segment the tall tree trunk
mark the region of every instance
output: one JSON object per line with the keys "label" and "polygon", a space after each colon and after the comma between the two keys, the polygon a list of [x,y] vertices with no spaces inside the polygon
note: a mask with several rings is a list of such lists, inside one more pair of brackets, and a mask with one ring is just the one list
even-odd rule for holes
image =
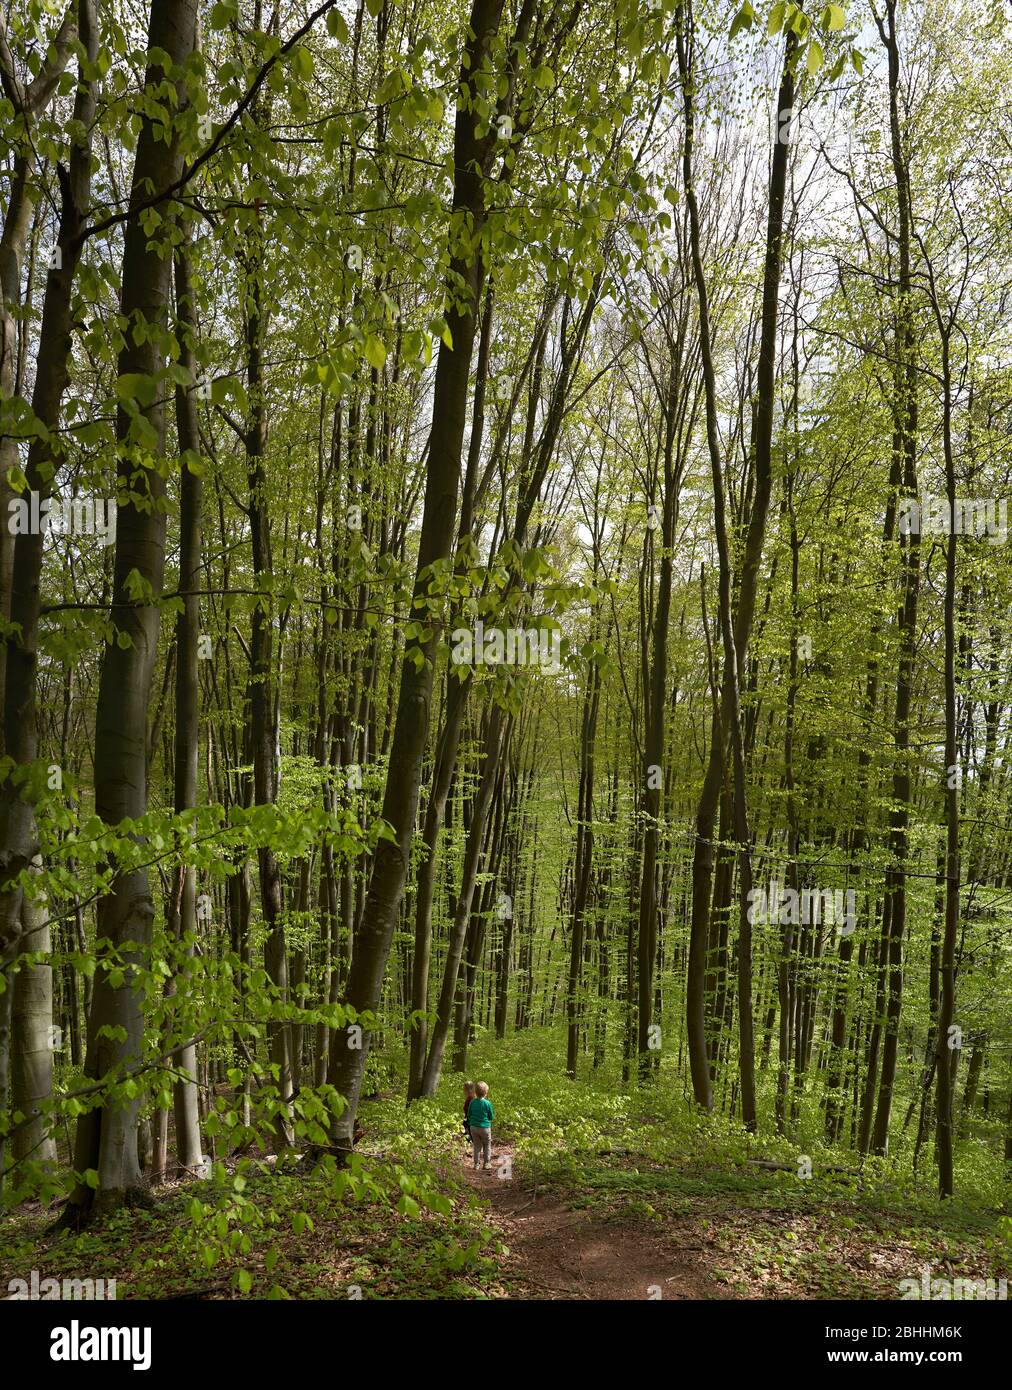
{"label": "tall tree trunk", "polygon": [[[918,600],[920,577],[920,535],[916,527],[900,538],[902,550],[901,602],[898,617],[900,644],[896,689],[893,807],[890,813],[890,846],[893,862],[887,874],[887,891],[892,901],[887,957],[879,964],[886,972],[887,994],[882,1046],[882,1065],[872,1147],[877,1155],[886,1153],[896,1068],[902,996],[902,955],[906,926],[906,868],[912,784],[910,761],[910,722],[916,649]],[[911,251],[912,236],[909,168],[903,147],[900,113],[900,63],[896,23],[897,0],[887,0],[888,27],[878,20],[878,29],[888,55],[891,151],[898,210],[897,236],[899,261],[896,345],[896,443],[902,462],[902,484],[905,494],[917,494],[916,456],[918,407]]]}
{"label": "tall tree trunk", "polygon": [[[74,103],[74,119],[82,133],[71,152],[67,170],[58,167],[61,201],[57,245],[61,251],[46,280],[31,410],[54,434],[32,438],[25,470],[29,491],[48,499],[54,489],[48,473],[57,461],[53,444],[70,375],[74,281],[82,251],[81,232],[89,211],[92,170],[92,126],[95,121],[96,94],[90,74],[79,77]],[[7,753],[27,771],[39,755],[37,690],[41,567],[45,535],[20,534],[14,538],[10,595],[5,607],[19,633],[13,642],[5,642],[4,730]],[[26,1113],[49,1097],[53,1078],[51,988],[51,967],[22,965],[15,976],[11,1045],[15,1052],[13,1108]],[[34,857],[39,843],[32,806],[43,784],[37,773],[20,789],[8,777],[0,791],[0,850],[4,881],[22,871]],[[50,951],[49,918],[42,905],[25,901],[18,887],[0,891],[0,957],[17,948],[18,911],[25,934],[31,929],[35,946],[24,942],[25,951]],[[92,0],[78,0],[78,33],[84,55],[93,64],[99,45]],[[39,1156],[50,1157],[51,1141],[33,1133],[24,1141],[15,1137],[15,1159],[39,1146]],[[0,529],[9,535],[6,515]],[[44,1036],[47,1052],[38,1042]]]}
{"label": "tall tree trunk", "polygon": [[940,1003],[936,1043],[936,1141],[940,1197],[954,1196],[953,1153],[954,1073],[951,1030],[954,1022],[956,957],[960,909],[959,796],[960,772],[957,743],[956,634],[957,550],[956,474],[952,436],[952,380],[950,356],[951,319],[944,323],[934,290],[934,279],[931,275],[932,289],[940,333],[943,398],[943,443],[950,530],[946,542],[944,616],[945,761],[946,765],[945,814],[946,830],[944,920],[940,958]]}
{"label": "tall tree trunk", "polygon": [[567,1074],[575,1080],[579,1047],[580,997],[584,949],[586,915],[593,860],[593,811],[596,734],[601,684],[600,663],[593,658],[588,662],[580,745],[580,780],[579,784],[570,961],[567,997]]}
{"label": "tall tree trunk", "polygon": [[[692,165],[695,112],[694,25],[691,4],[686,4],[676,36],[686,127],[683,173],[689,210],[693,268],[699,306],[707,439],[713,484],[720,571],[720,611],[725,664],[720,716],[714,717],[709,761],[696,815],[687,1000],[687,1033],[695,1101],[709,1110],[713,1103],[705,1033],[705,981],[713,852],[712,840],[721,782],[725,740],[729,735],[734,759],[736,835],[740,862],[739,1037],[743,1120],[749,1128],[755,1125],[754,1051],[751,983],[752,959],[748,901],[751,888],[744,759],[738,703],[738,674],[744,663],[753,622],[758,576],[772,485],[772,440],[779,291],[782,260],[783,216],[789,146],[779,137],[772,148],[753,448],[755,463],[755,491],[748,525],[735,616],[731,622],[731,559],[724,514],[724,493],[718,424],[718,405],[706,282]],[[787,33],[778,97],[778,111],[793,110],[795,34]]]}
{"label": "tall tree trunk", "polygon": [[[476,74],[486,69],[503,10],[503,0],[474,0],[460,70],[454,141],[454,183],[450,256],[447,284],[449,341],[440,342],[434,388],[428,465],[412,607],[423,619],[423,635],[409,641],[401,665],[400,686],[381,815],[393,830],[393,840],[382,839],[377,845],[346,993],[346,1004],[358,1014],[375,1011],[380,1002],[384,974],[407,874],[418,802],[420,771],[428,732],[437,643],[435,625],[425,628],[424,618],[431,610],[429,591],[437,567],[449,558],[454,530],[472,351],[485,266],[479,242],[485,222],[484,181],[495,135],[478,136],[477,118],[467,94]],[[332,1127],[335,1144],[350,1151],[368,1048],[368,1033],[361,1039],[353,1032],[334,1030],[328,1079],[347,1103]]]}
{"label": "tall tree trunk", "polygon": [[[249,699],[253,770],[253,795],[257,806],[275,805],[277,795],[278,771],[274,709],[274,669],[275,655],[273,605],[267,591],[273,575],[271,532],[265,468],[267,425],[262,349],[264,327],[262,237],[258,234],[247,262],[247,307],[246,338],[249,415],[245,437],[253,566],[256,585],[263,596],[256,599],[253,610],[250,650]],[[288,973],[282,876],[273,846],[260,844],[257,851],[263,917],[266,926],[265,967],[281,1001],[288,1002]],[[269,1026],[270,1054],[279,1094],[278,1139],[282,1144],[293,1141],[288,1106],[292,1093],[291,1029],[287,1023],[274,1021]]]}
{"label": "tall tree trunk", "polygon": [[648,1077],[657,1048],[651,1049],[655,959],[657,954],[657,866],[664,781],[665,719],[667,704],[668,648],[673,567],[672,558],[682,460],[675,461],[682,362],[681,341],[670,343],[671,356],[666,395],[661,402],[664,420],[663,493],[661,512],[661,550],[656,602],[651,631],[648,668],[643,671],[645,729],[642,798],[643,846],[640,883],[637,952],[638,977],[637,1045],[640,1079]]}
{"label": "tall tree trunk", "polygon": [[[195,363],[196,325],[186,244],[176,250],[174,259],[177,320],[181,367],[190,374],[191,386],[177,385],[175,398],[177,435],[181,458],[179,587],[183,605],[176,622],[176,649],[174,807],[177,814],[197,806],[199,742],[199,705],[198,660],[202,542],[202,482],[199,469],[200,446],[195,395],[196,378]],[[173,1064],[179,1073],[173,1092],[177,1162],[181,1173],[201,1171],[203,1161],[198,1110],[196,1047],[192,1043],[173,1054]],[[179,865],[173,890],[171,926],[178,941],[191,940],[187,953],[192,956],[198,929],[196,907],[196,869],[192,866]]]}
{"label": "tall tree trunk", "polygon": [[[106,645],[101,665],[95,742],[95,802],[98,815],[109,825],[142,817],[147,809],[147,715],[158,637],[164,562],[164,482],[157,468],[137,468],[131,414],[121,405],[117,411],[118,481],[123,504],[118,507],[111,620],[116,631],[130,638],[127,646],[114,641]],[[120,313],[125,322],[146,324],[147,334],[127,334],[117,362],[120,377],[135,373],[154,381],[154,399],[137,407],[155,434],[159,453],[164,448],[163,375],[171,258],[154,240],[139,209],[178,179],[181,165],[177,138],[166,139],[160,116],[145,114],[138,139],[124,247]],[[118,872],[98,911],[98,937],[107,939],[126,967],[127,981],[117,987],[111,961],[100,961],[95,976],[85,1071],[88,1079],[115,1078],[141,1061],[143,1042],[142,991],[134,973],[146,967],[154,910],[145,868]],[[139,1099],[108,1093],[100,1105],[78,1119],[73,1169],[97,1173],[96,1186],[79,1181],[66,1210],[67,1222],[120,1205],[144,1190],[136,1149]],[[187,62],[194,49],[196,17],[195,0],[152,0],[147,46],[158,53],[145,74],[145,90],[152,91],[167,80],[161,57],[178,68]],[[149,588],[154,602],[131,597],[134,571]],[[164,201],[156,206],[169,226]]]}

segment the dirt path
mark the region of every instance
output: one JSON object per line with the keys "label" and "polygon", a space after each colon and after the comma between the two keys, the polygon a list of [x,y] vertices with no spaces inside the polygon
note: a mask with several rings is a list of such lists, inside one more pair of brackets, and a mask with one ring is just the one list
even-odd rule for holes
{"label": "dirt path", "polygon": [[574,1210],[553,1194],[540,1195],[522,1186],[516,1177],[507,1177],[513,1148],[505,1143],[496,1145],[491,1170],[474,1172],[469,1153],[461,1158],[469,1185],[489,1204],[492,1223],[500,1232],[509,1252],[503,1268],[513,1297],[548,1300],[672,1300],[705,1299],[721,1296],[707,1278],[702,1246],[692,1246],[692,1228],[686,1230],[687,1245],[677,1244],[666,1231],[655,1229],[645,1222],[608,1218],[592,1211]]}

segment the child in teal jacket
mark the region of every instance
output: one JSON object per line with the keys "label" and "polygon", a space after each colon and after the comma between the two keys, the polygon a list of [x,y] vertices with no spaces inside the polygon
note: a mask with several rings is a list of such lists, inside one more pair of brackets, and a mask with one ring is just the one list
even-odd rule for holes
{"label": "child in teal jacket", "polygon": [[492,1104],[487,1098],[489,1089],[487,1083],[478,1082],[476,1086],[476,1097],[469,1102],[467,1115],[473,1152],[473,1166],[476,1171],[480,1165],[487,1169],[491,1164],[491,1126],[494,1119],[494,1112]]}

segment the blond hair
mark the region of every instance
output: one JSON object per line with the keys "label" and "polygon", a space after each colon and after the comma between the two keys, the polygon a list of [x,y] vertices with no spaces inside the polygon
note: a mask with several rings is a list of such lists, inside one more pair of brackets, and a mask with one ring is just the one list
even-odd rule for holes
{"label": "blond hair", "polygon": [[465,1081],[464,1086],[465,1094],[472,1096],[475,1094],[476,1088],[476,1083],[473,1081]]}
{"label": "blond hair", "polygon": [[479,1098],[484,1098],[487,1096],[489,1088],[486,1082],[480,1081],[476,1083],[476,1091]]}

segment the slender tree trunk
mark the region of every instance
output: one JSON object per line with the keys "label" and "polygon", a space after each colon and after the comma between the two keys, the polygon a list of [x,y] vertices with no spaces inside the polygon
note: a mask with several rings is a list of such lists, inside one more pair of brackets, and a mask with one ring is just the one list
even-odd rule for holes
{"label": "slender tree trunk", "polygon": [[[432,910],[437,862],[436,850],[454,770],[467,703],[469,676],[460,681],[451,674],[448,683],[445,719],[438,740],[433,778],[423,828],[423,855],[416,875],[415,943],[412,967],[412,1009],[419,1012],[427,1011],[432,931]],[[420,1018],[411,1031],[409,1062],[408,1101],[421,1096],[428,1042],[428,1026],[425,1018]]]}
{"label": "slender tree trunk", "polygon": [[567,995],[567,1074],[575,1080],[579,1047],[580,1004],[586,915],[593,860],[593,809],[596,731],[601,687],[600,664],[592,658],[588,664],[581,733],[579,798],[574,875],[575,879],[572,920],[570,962]]}
{"label": "slender tree trunk", "polygon": [[[887,972],[886,1015],[883,1032],[881,1074],[872,1146],[876,1154],[886,1153],[896,1068],[902,996],[902,955],[906,926],[906,868],[912,784],[910,761],[910,726],[917,633],[917,618],[920,575],[920,535],[916,527],[906,536],[901,536],[902,558],[901,602],[898,617],[900,648],[896,687],[893,805],[890,815],[890,847],[893,863],[887,874],[887,889],[892,901],[888,950],[882,966]],[[918,408],[916,347],[912,298],[910,181],[900,122],[900,64],[896,24],[896,0],[887,0],[888,28],[879,21],[877,25],[888,55],[891,149],[898,213],[897,241],[899,261],[896,345],[897,427],[896,445],[902,460],[904,493],[917,494],[916,458]]]}
{"label": "slender tree trunk", "polygon": [[[752,951],[748,904],[752,886],[747,816],[745,773],[738,693],[738,674],[744,662],[752,625],[772,479],[772,446],[776,343],[788,146],[781,138],[774,144],[771,164],[753,449],[755,458],[756,485],[746,539],[736,615],[731,615],[731,560],[724,511],[724,492],[718,423],[718,405],[707,292],[692,164],[694,140],[694,25],[690,4],[676,35],[686,127],[682,169],[689,212],[693,268],[699,308],[707,439],[713,484],[720,573],[720,613],[725,662],[719,726],[729,733],[734,761],[735,825],[740,867],[740,930],[738,955],[739,1037],[743,1121],[750,1129],[756,1125],[752,983]],[[687,1004],[687,1029],[694,1094],[697,1103],[709,1109],[713,1104],[705,1034],[705,983],[713,830],[720,788],[724,744],[715,719],[708,767],[697,810]],[[788,31],[778,97],[778,110],[793,109],[795,34]]]}
{"label": "slender tree trunk", "polygon": [[[199,705],[198,660],[202,542],[201,514],[202,484],[199,468],[200,448],[195,395],[196,378],[195,361],[196,326],[186,246],[176,249],[174,263],[180,366],[190,374],[191,386],[177,385],[175,398],[177,434],[181,458],[179,587],[184,599],[176,624],[176,683],[174,801],[177,814],[197,806],[199,743]],[[173,1054],[173,1064],[180,1074],[173,1091],[177,1163],[181,1173],[201,1172],[203,1160],[198,1111],[196,1048],[192,1044]],[[191,940],[186,953],[192,957],[198,930],[196,907],[196,868],[181,865],[177,871],[172,903],[172,926],[178,942]]]}
{"label": "slender tree trunk", "polygon": [[945,813],[946,827],[944,921],[940,958],[940,1004],[936,1044],[936,1141],[940,1197],[954,1196],[953,1153],[954,1071],[950,1036],[955,1014],[955,959],[959,930],[960,855],[959,850],[959,769],[957,743],[956,630],[957,550],[956,519],[956,475],[952,438],[952,398],[950,352],[951,323],[943,324],[936,300],[941,334],[943,402],[943,443],[950,525],[946,546],[944,613],[945,757],[946,767]]}
{"label": "slender tree trunk", "polygon": [[[34,146],[34,123],[48,108],[71,54],[71,43],[75,39],[79,12],[85,21],[79,38],[87,55],[96,51],[92,5],[83,10],[72,0],[53,39],[40,47],[46,58],[30,81],[24,84],[15,72],[9,48],[4,56],[4,97],[21,123],[21,134],[15,145],[9,195],[0,236],[0,400],[9,401],[20,392],[22,279],[26,250],[38,200],[38,186],[30,171],[38,153]],[[0,606],[0,617],[10,619],[16,537],[8,525],[9,505],[14,495],[10,476],[21,464],[18,438],[11,432],[0,435]],[[0,691],[5,687],[7,642],[0,643]],[[85,127],[84,141],[90,149],[91,119]],[[90,78],[78,88],[78,103],[83,90],[90,93]],[[71,282],[79,253],[78,246],[70,276]],[[86,204],[78,210],[84,216]],[[0,927],[0,951],[3,945]]]}
{"label": "slender tree trunk", "polygon": [[[25,470],[29,490],[43,499],[52,495],[51,468],[57,461],[52,440],[57,439],[62,402],[69,380],[72,340],[73,288],[82,250],[80,236],[91,202],[91,136],[97,97],[90,75],[80,77],[75,98],[74,118],[83,133],[71,152],[68,169],[58,168],[61,202],[57,243],[60,253],[47,278],[32,399],[33,413],[53,433],[32,438]],[[10,588],[5,587],[3,609],[17,627],[17,639],[3,643],[4,742],[7,754],[27,771],[38,757],[37,650],[44,534],[11,534],[5,509],[0,529],[7,547],[2,564],[11,563]],[[45,908],[25,901],[15,879],[34,859],[39,844],[33,808],[37,797],[53,789],[38,767],[23,787],[6,777],[0,790],[0,970],[5,970],[9,956],[28,946],[18,940],[21,931],[31,931],[50,948]],[[52,1081],[52,1053],[45,1063],[37,1041],[44,1034],[51,1043],[52,991],[49,965],[21,966],[14,978],[14,999],[0,1004],[0,1009],[13,1004],[10,1038],[15,1054],[30,1054],[29,1075],[16,1060],[14,1106],[24,1111],[49,1097]],[[99,44],[92,0],[78,0],[78,32],[85,57],[93,63]],[[3,257],[5,275],[21,255],[16,248],[17,217],[9,230],[5,224]],[[9,327],[6,311],[0,324],[0,341],[6,344]],[[19,1101],[17,1087],[23,1080],[31,1093]],[[39,1141],[47,1157],[51,1141]],[[22,1153],[20,1142],[15,1143],[15,1157]],[[0,1104],[7,1089],[0,1083]]]}
{"label": "slender tree trunk", "polygon": [[[454,141],[454,187],[452,213],[457,228],[469,224],[466,240],[456,231],[451,238],[447,321],[452,347],[440,342],[433,393],[432,426],[414,589],[415,610],[422,615],[430,608],[429,589],[436,567],[449,559],[455,521],[471,359],[485,266],[479,243],[485,219],[484,179],[494,137],[478,135],[477,117],[464,96],[476,73],[486,70],[502,12],[504,0],[474,1],[463,54]],[[421,764],[428,732],[437,640],[434,626],[408,642],[402,663],[398,701],[381,816],[393,829],[393,840],[381,840],[377,846],[346,992],[346,1004],[358,1014],[377,1009],[408,868],[418,802]],[[350,1151],[367,1054],[368,1037],[334,1030],[328,1079],[347,1103],[332,1127],[335,1144]]]}
{"label": "slender tree trunk", "polygon": [[437,1090],[441,1072],[443,1054],[453,1014],[453,1003],[457,989],[459,969],[469,922],[485,827],[485,816],[497,780],[500,756],[504,739],[502,709],[495,703],[490,716],[488,733],[485,742],[486,753],[478,790],[474,800],[461,879],[461,886],[454,919],[451,927],[441,991],[421,1088],[421,1096],[433,1096]]}
{"label": "slender tree trunk", "polygon": [[[247,312],[246,337],[248,388],[250,415],[245,435],[254,575],[258,584],[268,584],[273,573],[270,521],[266,488],[265,455],[267,440],[266,405],[262,353],[264,325],[262,243],[258,236],[247,266]],[[274,674],[275,650],[272,605],[266,594],[255,602],[251,620],[249,698],[253,767],[253,794],[257,806],[275,805],[277,795],[278,771],[274,711]],[[282,877],[276,854],[270,845],[260,845],[257,852],[263,916],[267,931],[264,965],[281,1001],[287,1002],[288,973]],[[287,1107],[293,1091],[290,1026],[283,1022],[272,1022],[269,1028],[271,1062],[276,1071],[279,1100],[279,1142],[291,1143],[292,1135]]]}

